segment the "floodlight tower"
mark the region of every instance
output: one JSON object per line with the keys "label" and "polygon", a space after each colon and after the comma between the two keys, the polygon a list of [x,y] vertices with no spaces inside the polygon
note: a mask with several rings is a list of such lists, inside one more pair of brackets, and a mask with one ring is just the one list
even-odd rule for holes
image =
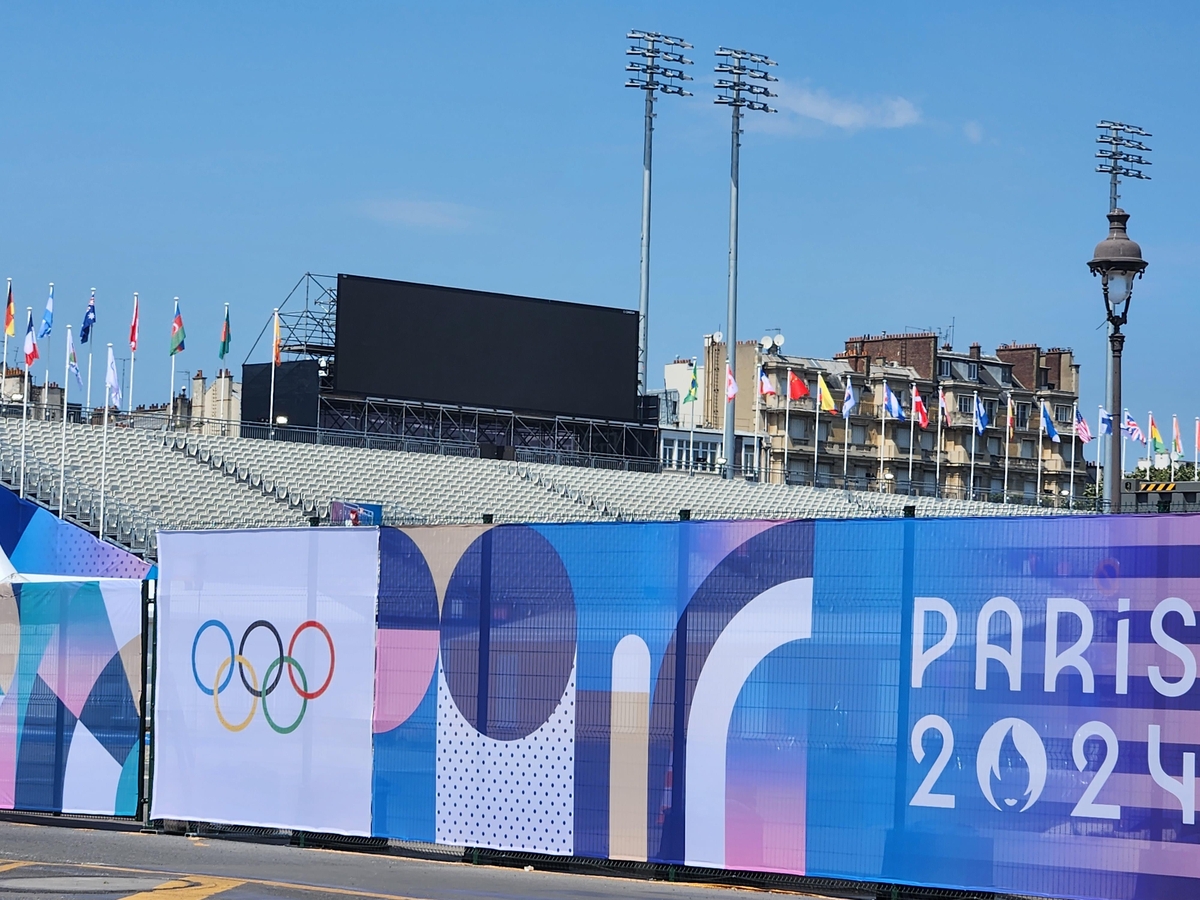
{"label": "floodlight tower", "polygon": [[631,73],[625,87],[641,89],[645,96],[645,113],[640,281],[638,361],[638,394],[645,394],[648,389],[648,323],[652,145],[655,93],[692,96],[676,82],[693,80],[679,68],[662,64],[691,65],[692,61],[684,57],[680,51],[693,47],[683,39],[652,32],[630,31],[626,37],[635,43],[626,50],[626,55],[640,58],[627,63],[626,71]]}
{"label": "floodlight tower", "polygon": [[[726,352],[728,372],[736,374],[738,211],[740,128],[743,109],[771,113],[778,112],[764,101],[775,96],[763,82],[779,81],[765,69],[778,64],[765,55],[721,47],[716,52],[718,60],[715,70],[719,77],[714,85],[719,92],[714,103],[729,106],[732,114],[729,253]],[[734,478],[734,400],[727,392],[724,422],[723,455],[725,459],[725,478]]]}
{"label": "floodlight tower", "polygon": [[1094,154],[1099,161],[1096,171],[1110,175],[1110,195],[1109,212],[1119,208],[1119,182],[1122,177],[1150,180],[1140,167],[1152,165],[1139,154],[1152,150],[1137,138],[1153,136],[1139,127],[1103,119],[1096,127],[1102,131],[1095,141],[1103,146]]}
{"label": "floodlight tower", "polygon": [[[1141,139],[1153,136],[1140,127],[1104,119],[1095,126],[1101,131],[1095,141],[1102,146],[1096,151],[1095,158],[1100,161],[1095,171],[1110,175],[1109,214],[1119,213],[1119,185],[1121,177],[1150,180],[1141,168],[1152,164],[1140,154],[1152,151]],[[1114,324],[1114,317],[1109,314],[1109,340],[1106,350],[1106,405],[1115,424],[1109,438],[1112,447],[1119,447],[1120,426],[1123,421],[1123,410],[1119,408],[1121,403],[1120,348],[1116,345],[1125,341],[1119,327],[1124,321]],[[1120,497],[1119,490],[1124,473],[1118,456],[1110,452],[1103,464],[1104,500],[1110,512],[1119,512]]]}

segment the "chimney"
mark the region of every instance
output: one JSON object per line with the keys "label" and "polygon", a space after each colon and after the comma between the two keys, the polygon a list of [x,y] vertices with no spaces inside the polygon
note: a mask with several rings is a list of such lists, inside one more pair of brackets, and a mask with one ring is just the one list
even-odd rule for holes
{"label": "chimney", "polygon": [[970,345],[969,352],[970,358],[976,360],[980,359],[981,353],[981,344],[978,342],[974,342]]}

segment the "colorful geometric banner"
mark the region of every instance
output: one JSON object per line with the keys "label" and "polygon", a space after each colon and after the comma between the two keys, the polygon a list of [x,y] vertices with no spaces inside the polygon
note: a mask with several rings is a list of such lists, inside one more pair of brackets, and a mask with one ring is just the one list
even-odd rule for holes
{"label": "colorful geometric banner", "polygon": [[365,835],[371,830],[371,729],[379,557],[377,529],[346,528],[160,534],[153,817],[235,823]]}
{"label": "colorful geometric banner", "polygon": [[23,810],[132,816],[139,810],[142,736],[141,707],[143,679],[141,582],[108,579],[95,581],[0,584],[0,757],[0,808]]}
{"label": "colorful geometric banner", "polygon": [[[159,761],[175,756],[171,777],[196,786],[154,815],[208,820],[214,794],[222,795],[218,820],[349,831],[311,797],[328,778],[376,836],[540,852],[1103,900],[1187,896],[1200,889],[1195,764],[1200,738],[1196,676],[1200,518],[1180,516],[676,523],[337,529],[339,552],[321,550],[325,530],[239,533],[216,551],[212,535],[163,536],[163,616],[161,681]],[[309,688],[328,671],[318,648],[292,654],[290,636],[306,614],[300,595],[319,596],[354,583],[357,656],[375,659],[374,671],[343,672],[342,631],[329,628],[339,665],[328,686],[374,700],[366,753],[356,730],[354,765],[369,767],[369,785],[345,777],[346,759],[325,755],[307,717],[287,736],[255,716],[238,735],[213,724],[217,706],[231,723],[253,706],[235,668],[261,690],[308,670]],[[296,775],[279,755],[298,734],[311,743],[310,768]]]}

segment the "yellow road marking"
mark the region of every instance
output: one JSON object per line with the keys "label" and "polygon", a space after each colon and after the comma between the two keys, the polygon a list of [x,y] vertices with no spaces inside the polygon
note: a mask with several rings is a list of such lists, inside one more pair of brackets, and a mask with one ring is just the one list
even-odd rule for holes
{"label": "yellow road marking", "polygon": [[[327,886],[249,878],[241,879],[223,879],[207,876],[183,876],[178,880],[166,883],[149,892],[144,892],[126,897],[121,900],[198,900],[243,884],[307,892],[331,894],[350,897],[366,898],[370,900],[423,900],[406,895],[389,894]],[[86,869],[98,869],[110,872],[120,872],[167,876],[171,874],[147,869],[96,864],[39,863],[37,865]],[[203,893],[188,893],[186,889],[202,880],[208,882],[224,882],[226,886]],[[169,895],[156,897],[154,893],[169,890]]]}
{"label": "yellow road marking", "polygon": [[0,863],[0,872],[4,872],[16,869],[30,864],[29,862],[21,861],[13,861],[11,862],[6,862]]}
{"label": "yellow road marking", "polygon": [[168,881],[151,890],[129,895],[122,900],[163,900],[162,896],[156,897],[159,892],[169,891],[172,900],[202,900],[242,885],[244,881],[240,880],[202,876],[189,876],[179,879]]}

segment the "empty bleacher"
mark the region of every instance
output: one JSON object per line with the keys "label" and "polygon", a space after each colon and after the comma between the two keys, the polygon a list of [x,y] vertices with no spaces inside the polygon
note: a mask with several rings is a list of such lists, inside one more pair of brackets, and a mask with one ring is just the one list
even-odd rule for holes
{"label": "empty bleacher", "polygon": [[[918,516],[1023,515],[1063,512],[1044,508],[724,480],[708,475],[642,472],[481,459],[475,457],[203,435],[193,433],[109,426],[105,535],[153,556],[155,529],[297,526],[328,520],[332,500],[382,504],[388,524],[478,523],[486,517],[497,523],[617,520],[675,520],[686,509],[693,519],[898,517],[911,505]],[[89,425],[67,424],[66,488],[59,497],[61,422],[28,421],[26,492],[97,531],[103,430]],[[21,419],[0,416],[0,475],[12,485],[18,481]]]}

